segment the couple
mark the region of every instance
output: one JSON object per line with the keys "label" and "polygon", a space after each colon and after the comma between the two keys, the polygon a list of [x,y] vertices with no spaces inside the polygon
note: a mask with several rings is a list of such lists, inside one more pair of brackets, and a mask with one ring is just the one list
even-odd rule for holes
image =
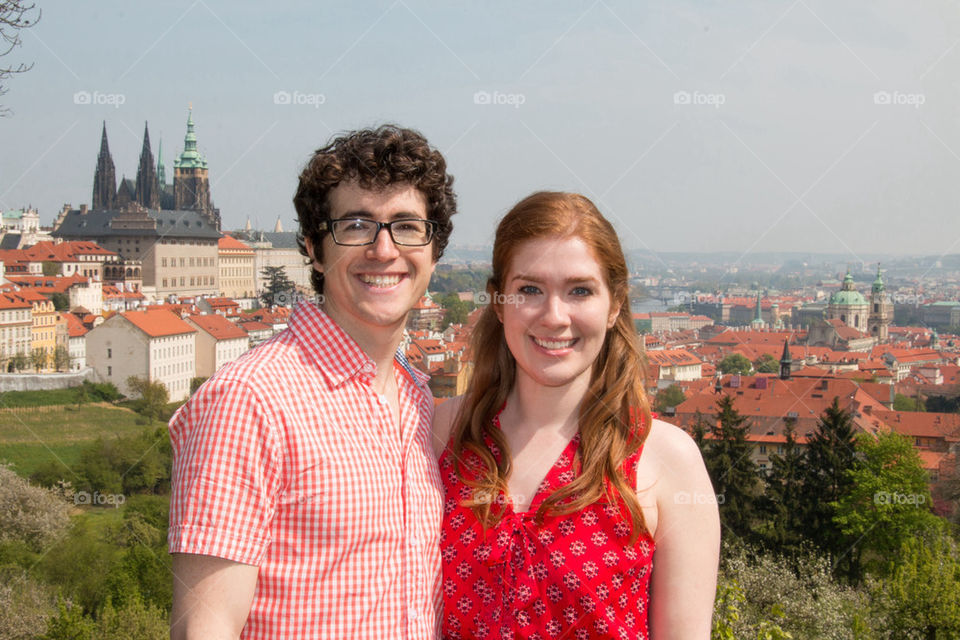
{"label": "couple", "polygon": [[679,497],[713,492],[698,449],[682,430],[652,418],[644,391],[642,359],[629,307],[627,267],[615,231],[586,197],[565,193],[536,193],[519,202],[498,224],[488,289],[491,299],[473,332],[473,375],[466,395],[434,407],[425,374],[412,368],[398,351],[408,312],[424,293],[449,237],[456,202],[443,157],[417,132],[388,126],[341,136],[316,152],[301,175],[296,197],[302,250],[310,260],[319,304],[300,303],[286,331],[217,372],[170,421],[174,468],[169,538],[174,574],[173,638],[193,638],[709,638],[720,530],[715,503]]}

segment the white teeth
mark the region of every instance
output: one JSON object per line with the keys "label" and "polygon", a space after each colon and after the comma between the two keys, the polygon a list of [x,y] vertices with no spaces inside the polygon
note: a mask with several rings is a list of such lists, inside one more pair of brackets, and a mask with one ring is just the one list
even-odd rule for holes
{"label": "white teeth", "polygon": [[361,274],[360,279],[364,282],[372,285],[376,287],[388,287],[393,286],[399,283],[401,278],[399,275],[375,275]]}
{"label": "white teeth", "polygon": [[559,349],[567,348],[573,345],[575,341],[574,339],[563,341],[546,341],[534,338],[534,342],[538,345],[546,349],[554,350]]}

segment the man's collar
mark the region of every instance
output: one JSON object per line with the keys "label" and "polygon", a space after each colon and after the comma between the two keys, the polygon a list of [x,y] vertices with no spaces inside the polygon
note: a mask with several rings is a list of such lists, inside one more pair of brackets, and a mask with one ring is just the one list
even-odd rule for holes
{"label": "man's collar", "polygon": [[[361,373],[375,374],[376,364],[356,342],[320,308],[311,302],[301,301],[294,310],[288,323],[289,327],[308,353],[317,363],[330,386],[335,387]],[[399,347],[394,359],[410,376],[413,382],[422,388],[426,388],[429,376],[413,368],[406,359]]]}

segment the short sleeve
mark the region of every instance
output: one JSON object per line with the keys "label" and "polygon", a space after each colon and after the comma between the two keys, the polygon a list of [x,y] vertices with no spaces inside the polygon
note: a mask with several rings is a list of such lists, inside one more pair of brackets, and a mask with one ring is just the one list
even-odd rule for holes
{"label": "short sleeve", "polygon": [[168,544],[170,553],[187,553],[214,556],[245,564],[260,565],[271,540],[270,532],[282,479],[282,454],[276,429],[262,400],[246,382],[227,379],[213,379],[204,384],[170,421],[170,431],[173,453],[172,488]]}

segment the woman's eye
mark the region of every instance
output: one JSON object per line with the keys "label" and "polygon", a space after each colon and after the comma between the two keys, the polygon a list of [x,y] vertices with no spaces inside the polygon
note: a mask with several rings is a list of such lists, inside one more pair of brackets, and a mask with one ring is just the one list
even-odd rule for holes
{"label": "woman's eye", "polygon": [[570,292],[576,296],[587,296],[592,295],[593,291],[586,287],[576,287]]}
{"label": "woman's eye", "polygon": [[540,293],[540,289],[533,285],[523,285],[519,287],[518,292],[527,295],[535,295]]}

